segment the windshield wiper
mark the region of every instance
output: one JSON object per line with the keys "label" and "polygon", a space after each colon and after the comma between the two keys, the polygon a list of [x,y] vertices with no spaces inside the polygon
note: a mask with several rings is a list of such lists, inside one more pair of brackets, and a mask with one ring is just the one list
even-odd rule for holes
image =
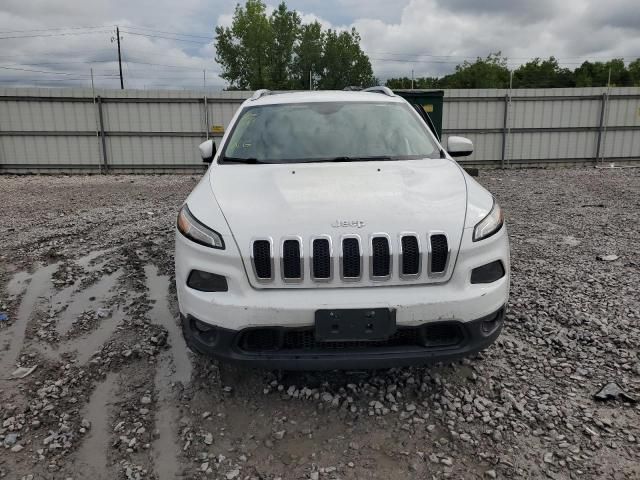
{"label": "windshield wiper", "polygon": [[337,157],[319,160],[316,161],[325,162],[348,162],[369,161],[375,161],[377,160],[382,161],[395,160],[389,156],[380,156],[358,157],[341,156]]}
{"label": "windshield wiper", "polygon": [[222,161],[226,163],[236,163],[257,164],[268,163],[270,162],[265,162],[253,157],[248,158],[234,157],[224,157],[223,156]]}

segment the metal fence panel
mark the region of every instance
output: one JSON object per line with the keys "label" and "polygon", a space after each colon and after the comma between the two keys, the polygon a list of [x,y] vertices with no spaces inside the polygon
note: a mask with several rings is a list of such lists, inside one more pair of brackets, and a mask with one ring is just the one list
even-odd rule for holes
{"label": "metal fence panel", "polygon": [[588,159],[593,157],[596,146],[596,138],[592,132],[581,132],[540,132],[512,133],[509,159],[530,159],[534,160],[555,159]]}
{"label": "metal fence panel", "polygon": [[[104,162],[113,171],[167,171],[202,170],[197,145],[207,137],[219,140],[239,106],[252,92],[151,91],[29,88],[0,88],[0,172],[73,171],[97,171]],[[507,89],[446,90],[444,100],[443,145],[449,135],[464,135],[474,141],[475,150],[472,156],[458,160],[463,164],[483,167],[594,164],[598,162],[636,163],[640,161],[640,87],[506,90]]]}

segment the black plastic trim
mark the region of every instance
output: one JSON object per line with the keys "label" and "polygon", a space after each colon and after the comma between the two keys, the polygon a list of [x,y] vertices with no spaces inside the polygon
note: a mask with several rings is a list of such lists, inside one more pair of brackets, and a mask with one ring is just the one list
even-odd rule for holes
{"label": "black plastic trim", "polygon": [[[291,351],[267,350],[256,353],[243,351],[238,344],[244,330],[233,330],[216,327],[212,330],[204,333],[195,328],[197,319],[189,316],[182,316],[183,333],[190,348],[197,352],[223,360],[257,368],[291,370],[371,369],[430,364],[451,361],[474,354],[490,346],[500,334],[504,320],[505,306],[496,311],[473,321],[463,322],[453,320],[442,322],[431,322],[424,325],[455,324],[461,330],[462,338],[460,342],[446,346],[403,346],[381,347],[319,351],[315,350],[310,351],[296,350]],[[274,326],[274,331],[282,333],[288,328]]]}

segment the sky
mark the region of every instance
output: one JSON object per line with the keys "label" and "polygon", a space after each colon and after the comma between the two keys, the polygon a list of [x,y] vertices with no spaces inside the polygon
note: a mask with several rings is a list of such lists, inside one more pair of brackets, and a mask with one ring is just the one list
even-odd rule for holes
{"label": "sky", "polygon": [[[533,58],[555,56],[565,67],[574,68],[585,60],[595,61],[621,57],[628,61],[640,57],[640,10],[637,0],[430,0],[291,0],[286,4],[300,13],[304,22],[319,20],[326,28],[349,29],[354,26],[362,37],[362,47],[371,60],[375,76],[382,80],[400,76],[439,76],[453,71],[456,64],[498,51],[509,58],[509,66],[513,68]],[[230,25],[236,2],[219,0],[3,0],[0,4],[0,86],[91,86],[91,68],[97,88],[119,88],[115,25],[120,27],[125,88],[222,89],[226,84],[218,75],[213,38],[215,25]],[[265,2],[271,10],[277,2]]]}

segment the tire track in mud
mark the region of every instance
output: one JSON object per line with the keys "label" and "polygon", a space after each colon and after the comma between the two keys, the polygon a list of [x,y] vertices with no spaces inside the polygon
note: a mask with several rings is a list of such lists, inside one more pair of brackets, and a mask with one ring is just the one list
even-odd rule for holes
{"label": "tire track in mud", "polygon": [[[2,335],[2,347],[0,347],[0,379],[4,379],[8,377],[15,368],[25,341],[25,337],[28,325],[39,303],[48,292],[53,288],[52,279],[52,275],[58,267],[59,263],[54,263],[46,266],[37,268],[30,277],[29,283],[18,308],[16,320]],[[25,275],[21,273],[19,278],[26,279]]]}
{"label": "tire track in mud", "polygon": [[91,423],[89,432],[80,445],[76,455],[73,468],[77,478],[96,480],[108,480],[114,478],[114,474],[109,474],[107,454],[111,432],[109,421],[109,407],[114,397],[115,388],[117,383],[117,377],[116,373],[111,373],[100,383],[95,388],[86,407],[85,419]]}
{"label": "tire track in mud", "polygon": [[179,457],[181,449],[177,441],[178,433],[174,428],[178,423],[178,411],[173,405],[175,400],[171,384],[179,382],[183,385],[190,383],[192,374],[192,365],[181,330],[171,312],[168,301],[169,289],[169,278],[158,274],[158,268],[152,265],[148,265],[144,267],[149,297],[154,303],[149,315],[152,322],[160,325],[167,329],[170,349],[161,354],[156,368],[155,381],[158,397],[157,402],[158,408],[155,419],[158,436],[153,445],[154,453],[154,464],[159,480],[171,480],[179,476],[181,462]]}
{"label": "tire track in mud", "polygon": [[[0,337],[0,345],[8,341],[9,349],[0,348],[0,391],[10,397],[17,398],[22,396],[21,387],[24,381],[8,379],[24,349],[32,347],[53,362],[60,362],[62,354],[76,351],[76,364],[84,367],[98,349],[108,341],[126,316],[121,308],[112,309],[112,313],[100,319],[97,328],[85,334],[63,341],[57,348],[42,342],[36,337],[27,338],[30,322],[39,315],[58,316],[58,322],[54,326],[57,331],[63,333],[69,332],[78,316],[99,306],[109,304],[114,289],[123,273],[119,270],[99,277],[98,281],[83,287],[83,280],[103,267],[107,260],[91,265],[93,260],[104,254],[108,250],[99,250],[71,262],[81,267],[83,272],[72,284],[57,291],[53,279],[62,262],[37,267],[33,274],[24,271],[16,272],[6,288],[10,295],[22,295],[15,321]],[[90,478],[94,480],[110,480],[116,475],[109,473],[107,456],[112,432],[109,423],[109,407],[113,401],[118,377],[117,373],[109,373],[105,379],[97,383],[85,407],[85,419],[91,423],[88,432],[80,441],[71,466],[74,478]]]}

